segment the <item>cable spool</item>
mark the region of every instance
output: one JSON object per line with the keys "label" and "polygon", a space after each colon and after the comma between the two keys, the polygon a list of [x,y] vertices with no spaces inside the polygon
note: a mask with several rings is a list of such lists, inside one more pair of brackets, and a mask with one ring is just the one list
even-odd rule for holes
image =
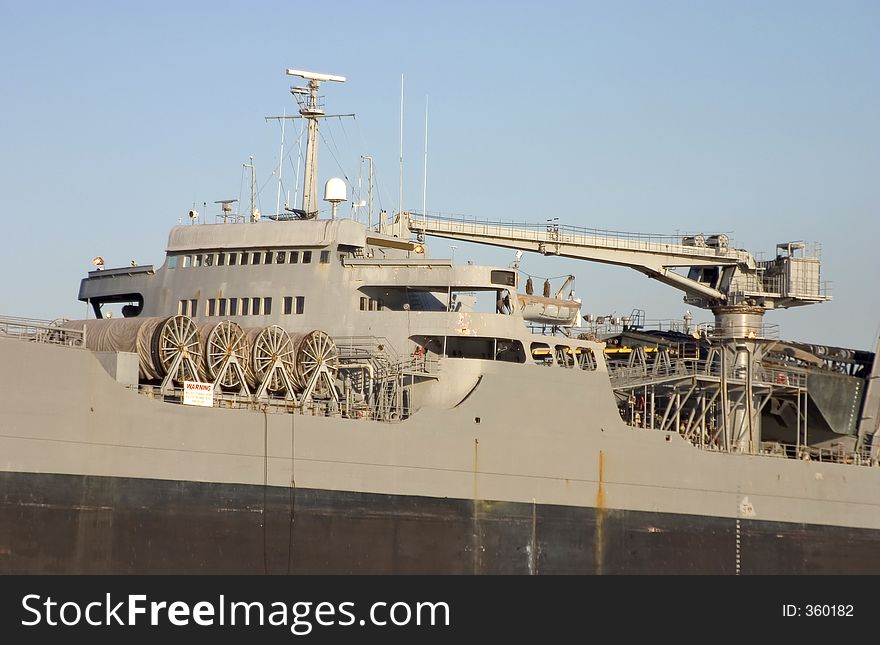
{"label": "cable spool", "polygon": [[[227,320],[216,323],[202,324],[199,329],[201,339],[202,361],[200,367],[205,380],[213,382],[220,376],[220,372],[228,359],[234,358],[246,373],[250,363],[250,346],[244,331],[238,324]],[[232,369],[227,369],[220,380],[220,385],[225,388],[239,389],[245,384],[241,382],[238,370]]]}
{"label": "cable spool", "polygon": [[283,377],[279,374],[277,369],[273,369],[278,361],[289,377],[293,377],[294,371],[294,345],[288,332],[276,324],[265,328],[249,328],[246,333],[247,341],[250,347],[250,368],[249,375],[253,380],[251,385],[256,388],[268,378],[267,389],[271,392],[276,393],[285,392],[286,386]]}
{"label": "cable spool", "polygon": [[[160,323],[153,340],[154,356],[154,364],[158,365],[163,376],[168,374],[179,355],[188,355],[196,366],[200,362],[201,350],[197,325],[188,316],[178,315],[166,319]],[[173,376],[174,382],[180,384],[186,380],[198,380],[198,375],[186,361],[182,361]]]}
{"label": "cable spool", "polygon": [[198,375],[192,366],[199,364],[201,353],[198,328],[190,318],[182,315],[168,317],[157,317],[68,321],[61,326],[67,329],[86,330],[86,348],[99,352],[128,352],[138,354],[140,380],[147,381],[162,380],[173,367],[172,381],[179,384],[186,380],[198,380]]}
{"label": "cable spool", "polygon": [[[305,389],[315,372],[322,367],[326,368],[329,372],[331,381],[335,381],[339,366],[339,351],[333,339],[327,334],[320,330],[314,330],[301,336],[296,345],[294,378],[297,386],[301,391]],[[320,397],[328,396],[330,386],[325,379],[319,378],[315,386],[314,393]]]}

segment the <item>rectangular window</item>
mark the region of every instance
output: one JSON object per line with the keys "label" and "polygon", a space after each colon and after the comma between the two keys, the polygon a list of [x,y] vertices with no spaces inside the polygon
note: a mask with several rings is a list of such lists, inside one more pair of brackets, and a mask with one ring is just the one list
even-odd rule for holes
{"label": "rectangular window", "polygon": [[271,315],[272,298],[270,297],[264,297],[263,300],[263,315]]}
{"label": "rectangular window", "polygon": [[177,256],[173,255],[172,256],[168,256],[166,264],[167,269],[172,269],[176,268],[177,264]]}
{"label": "rectangular window", "polygon": [[178,311],[178,315],[187,315],[188,307],[188,300],[180,300],[179,302]]}
{"label": "rectangular window", "polygon": [[240,264],[243,266],[249,264],[249,253],[247,252],[242,252],[241,255],[241,260]]}
{"label": "rectangular window", "polygon": [[197,299],[192,299],[188,302],[190,303],[189,310],[188,309],[187,315],[191,316],[195,316],[197,311],[197,307],[198,301]]}
{"label": "rectangular window", "polygon": [[275,260],[276,264],[284,264],[286,259],[287,252],[285,251],[280,251],[276,253],[276,257]]}
{"label": "rectangular window", "polygon": [[304,296],[297,296],[295,300],[296,307],[295,308],[295,314],[304,314],[304,300],[305,300]]}
{"label": "rectangular window", "polygon": [[229,266],[233,266],[237,264],[238,252],[233,252],[229,254],[228,264]]}
{"label": "rectangular window", "polygon": [[198,254],[193,256],[193,267],[200,267],[202,264],[202,255]]}
{"label": "rectangular window", "polygon": [[182,256],[182,268],[188,268],[191,264],[191,256],[185,255],[186,256]]}
{"label": "rectangular window", "polygon": [[207,316],[216,316],[216,299],[207,299]]}
{"label": "rectangular window", "polygon": [[294,264],[300,263],[299,262],[299,255],[300,255],[299,251],[291,251],[290,254],[290,258],[289,263]]}
{"label": "rectangular window", "polygon": [[241,298],[241,315],[246,316],[250,313],[249,309],[250,303],[250,298]]}
{"label": "rectangular window", "polygon": [[251,298],[251,311],[252,315],[261,315],[261,305],[262,299],[257,297]]}
{"label": "rectangular window", "polygon": [[366,311],[368,306],[368,299],[365,297],[361,297],[360,300],[360,310],[362,311]]}
{"label": "rectangular window", "polygon": [[225,266],[226,262],[226,253],[219,253],[217,257],[217,266]]}
{"label": "rectangular window", "polygon": [[259,265],[261,262],[262,253],[260,252],[254,252],[252,253],[251,264],[254,265]]}
{"label": "rectangular window", "polygon": [[227,314],[227,300],[228,299],[224,298],[219,300],[219,315],[222,316],[226,316]]}
{"label": "rectangular window", "polygon": [[238,313],[238,298],[231,298],[229,301],[229,316],[236,316]]}
{"label": "rectangular window", "polygon": [[516,286],[515,272],[511,271],[497,270],[492,270],[490,273],[490,279],[493,284],[507,286]]}
{"label": "rectangular window", "polygon": [[326,250],[322,250],[320,254],[320,258],[319,262],[322,264],[328,264],[330,260],[330,251]]}
{"label": "rectangular window", "polygon": [[283,314],[288,315],[292,313],[293,303],[293,298],[289,296],[285,296],[283,300]]}
{"label": "rectangular window", "polygon": [[375,311],[376,309],[376,300],[375,300],[371,298],[369,300],[369,310],[371,311]]}
{"label": "rectangular window", "polygon": [[214,265],[214,254],[212,253],[210,254],[206,254],[204,260],[204,265],[209,267]]}
{"label": "rectangular window", "polygon": [[264,264],[271,264],[273,260],[273,253],[274,252],[266,250],[265,253],[264,260]]}
{"label": "rectangular window", "polygon": [[306,264],[307,263],[311,263],[312,255],[312,251],[303,251],[302,254],[302,263]]}

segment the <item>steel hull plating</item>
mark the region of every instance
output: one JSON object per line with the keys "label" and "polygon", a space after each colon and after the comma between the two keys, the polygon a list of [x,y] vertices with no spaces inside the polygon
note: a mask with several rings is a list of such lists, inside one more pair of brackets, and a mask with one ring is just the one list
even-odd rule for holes
{"label": "steel hull plating", "polygon": [[327,573],[694,574],[879,573],[880,532],[872,530],[689,515],[363,493],[279,487],[124,478],[0,472],[0,573],[209,573],[246,574]]}

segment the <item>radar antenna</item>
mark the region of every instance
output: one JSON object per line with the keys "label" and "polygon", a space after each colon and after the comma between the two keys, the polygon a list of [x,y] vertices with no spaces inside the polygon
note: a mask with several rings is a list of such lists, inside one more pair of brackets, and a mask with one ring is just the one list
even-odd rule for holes
{"label": "radar antenna", "polygon": [[232,204],[237,202],[237,199],[227,199],[225,200],[220,200],[213,202],[216,204],[220,204],[221,206],[223,221],[226,225],[228,217],[232,216]]}

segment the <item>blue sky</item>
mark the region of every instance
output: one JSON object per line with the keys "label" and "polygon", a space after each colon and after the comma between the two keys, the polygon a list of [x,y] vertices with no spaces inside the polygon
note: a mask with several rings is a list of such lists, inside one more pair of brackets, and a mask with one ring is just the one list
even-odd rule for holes
{"label": "blue sky", "polygon": [[[551,216],[566,224],[656,233],[727,231],[740,247],[771,255],[777,243],[801,238],[823,244],[823,279],[834,282],[832,303],[767,314],[787,338],[873,349],[880,321],[880,118],[880,4],[873,2],[498,2],[144,3],[23,3],[0,0],[4,78],[0,114],[0,191],[6,203],[1,313],[43,318],[84,316],[76,291],[95,254],[111,264],[161,263],[168,230],[192,207],[240,195],[242,165],[254,154],[263,212],[275,208],[280,128],[263,117],[293,110],[287,66],[346,75],[347,83],[323,87],[330,111],[357,113],[356,121],[326,122],[319,181],[341,173],[357,184],[362,153],[375,157],[380,204],[390,211],[397,207],[399,84],[405,74],[405,208],[421,208],[425,96],[430,95],[428,210],[542,223]],[[625,314],[637,306],[650,318],[680,318],[686,309],[679,293],[627,269],[525,256],[522,268],[538,277],[574,273],[585,312]],[[458,245],[455,258],[508,265],[510,251]],[[448,255],[449,243],[433,241],[432,255]],[[285,184],[293,188],[292,164],[284,162]]]}

